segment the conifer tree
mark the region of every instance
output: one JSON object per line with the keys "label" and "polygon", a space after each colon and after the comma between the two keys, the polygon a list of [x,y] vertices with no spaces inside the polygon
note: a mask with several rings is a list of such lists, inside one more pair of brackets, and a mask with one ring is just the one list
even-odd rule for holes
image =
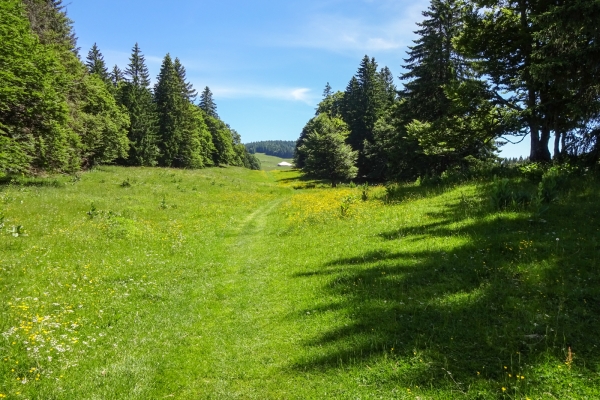
{"label": "conifer tree", "polygon": [[207,85],[203,91],[202,90],[199,106],[208,116],[215,118],[219,118],[217,112],[217,108],[216,104],[213,99],[213,95],[209,87]]}
{"label": "conifer tree", "polygon": [[136,86],[141,87],[149,88],[150,84],[150,77],[148,69],[145,63],[145,58],[142,53],[138,43],[135,43],[130,58],[130,62],[125,72],[126,76],[128,76],[131,83]]}
{"label": "conifer tree", "polygon": [[129,112],[131,122],[128,135],[130,143],[129,154],[126,163],[132,165],[151,166],[156,165],[159,156],[158,139],[158,125],[156,109],[150,88],[149,72],[145,63],[145,59],[137,43],[133,47],[129,65],[124,73],[128,79],[124,84],[121,91],[122,102]]}
{"label": "conifer tree", "polygon": [[410,47],[403,68],[408,71],[399,78],[404,81],[404,88],[400,92],[403,103],[401,110],[405,123],[410,123],[414,118],[424,122],[431,122],[446,116],[451,103],[444,92],[444,86],[456,80],[459,67],[457,54],[451,40],[459,33],[460,25],[460,15],[456,0],[431,0],[430,6],[422,15],[427,18],[422,22],[416,24],[421,28],[415,32],[419,37],[414,41],[415,45]]}
{"label": "conifer tree", "polygon": [[323,98],[326,99],[332,95],[333,93],[332,88],[329,83],[328,81],[324,89],[323,94]]}
{"label": "conifer tree", "polygon": [[182,93],[185,98],[191,103],[195,101],[198,93],[193,87],[193,85],[189,82],[187,80],[185,67],[183,66],[178,58],[175,58],[174,63],[174,67],[180,80],[182,83]]}
{"label": "conifer tree", "polygon": [[73,21],[69,19],[61,0],[22,0],[27,10],[27,15],[29,19],[31,30],[36,33],[42,44],[49,45],[56,45],[71,52],[76,55],[78,54],[77,40],[73,28]]}
{"label": "conifer tree", "polygon": [[103,81],[108,82],[110,81],[109,74],[105,63],[104,58],[95,42],[93,46],[89,51],[86,60],[86,65],[90,74],[97,74]]}
{"label": "conifer tree", "polygon": [[200,168],[207,164],[208,155],[202,156],[208,147],[207,140],[207,131],[200,126],[198,115],[195,111],[197,107],[192,105],[186,96],[185,83],[181,78],[169,54],[167,54],[163,61],[154,92],[158,115],[159,139],[161,153],[160,164],[164,166],[169,166],[187,168]]}
{"label": "conifer tree", "polygon": [[354,164],[357,157],[357,152],[352,150],[351,146],[346,143],[346,138],[349,133],[347,125],[340,118],[331,118],[326,114],[320,114],[308,123],[310,132],[307,136],[302,145],[298,148],[298,152],[304,160],[302,170],[306,174],[318,178],[329,179],[334,187],[342,180],[354,178],[357,172],[357,168]]}
{"label": "conifer tree", "polygon": [[377,64],[374,58],[370,58],[366,55],[362,60],[358,70],[356,74],[349,83],[344,96],[343,118],[350,128],[350,133],[348,137],[348,142],[354,150],[359,151],[358,162],[359,175],[364,176],[369,174],[369,164],[364,155],[363,150],[366,143],[372,143],[374,139],[373,134],[373,129],[378,119],[382,116],[385,109],[385,88],[381,76],[377,70]]}
{"label": "conifer tree", "polygon": [[181,87],[179,78],[173,64],[171,57],[168,53],[164,58],[157,80],[154,90],[154,98],[157,109],[158,117],[158,123],[159,145],[161,152],[160,165],[165,166],[178,166],[182,140],[183,140],[182,121],[186,106],[185,100],[181,95]]}
{"label": "conifer tree", "polygon": [[114,65],[113,68],[110,73],[109,78],[114,87],[116,87],[122,82],[125,80],[125,76],[122,70],[116,65]]}

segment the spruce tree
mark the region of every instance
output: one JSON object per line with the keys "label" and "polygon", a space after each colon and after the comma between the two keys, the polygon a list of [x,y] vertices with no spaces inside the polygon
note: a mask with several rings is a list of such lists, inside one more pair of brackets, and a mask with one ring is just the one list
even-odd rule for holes
{"label": "spruce tree", "polygon": [[49,45],[57,45],[61,48],[71,52],[76,55],[78,54],[77,40],[73,28],[73,21],[69,19],[61,0],[21,0],[25,6],[30,23],[31,30],[36,33],[42,44]]}
{"label": "spruce tree", "polygon": [[[415,45],[410,47],[403,68],[408,71],[399,77],[404,81],[404,88],[399,92],[401,100],[395,116],[398,133],[406,139],[394,142],[399,146],[406,148],[406,152],[395,152],[409,158],[409,162],[415,174],[441,173],[453,163],[470,153],[478,153],[471,146],[482,132],[472,132],[462,131],[464,124],[450,125],[460,117],[460,112],[468,112],[464,106],[458,110],[447,93],[450,87],[465,89],[460,84],[466,80],[467,67],[455,48],[453,41],[461,31],[463,22],[460,2],[456,0],[431,0],[429,8],[421,14],[427,19],[417,25],[421,28],[415,32],[419,37],[414,41]],[[471,141],[469,145],[462,143],[463,139]],[[398,165],[407,160],[398,160]],[[476,88],[475,84],[468,89]]]}
{"label": "spruce tree", "polygon": [[200,99],[199,107],[209,116],[215,118],[219,118],[217,112],[217,108],[216,104],[213,99],[213,95],[209,87],[207,85],[203,91],[202,91]]}
{"label": "spruce tree", "polygon": [[129,77],[129,81],[135,86],[149,88],[150,84],[150,77],[148,69],[145,63],[145,58],[142,53],[138,43],[135,43],[130,58],[130,62],[127,69],[125,70],[125,74]]}
{"label": "spruce tree", "polygon": [[370,58],[366,55],[362,61],[356,74],[349,83],[344,96],[343,118],[350,128],[350,133],[348,137],[348,143],[359,153],[358,160],[359,175],[364,176],[368,175],[370,170],[368,162],[364,156],[363,150],[366,143],[372,143],[374,139],[373,134],[373,129],[377,121],[383,114],[385,110],[385,87],[380,75],[377,70],[377,64],[374,58]]}
{"label": "spruce tree", "polygon": [[198,116],[196,112],[197,107],[190,103],[186,94],[186,82],[182,80],[169,54],[167,54],[163,61],[154,92],[158,115],[158,120],[161,156],[161,165],[185,168],[199,168],[204,166],[206,158],[203,154],[208,144],[203,145],[203,141],[207,136],[207,131],[200,126]]}
{"label": "spruce tree", "polygon": [[116,65],[114,65],[112,70],[111,71],[109,76],[110,80],[114,87],[116,87],[122,82],[125,80],[125,76],[122,70]]}
{"label": "spruce tree", "polygon": [[191,103],[195,102],[198,93],[193,87],[193,85],[189,82],[187,80],[185,67],[183,66],[178,58],[175,58],[174,63],[174,67],[180,80],[182,83],[182,93],[185,98]]}
{"label": "spruce tree", "polygon": [[326,99],[332,95],[333,93],[332,88],[329,83],[328,81],[324,89],[323,94],[323,98]]}
{"label": "spruce tree", "polygon": [[124,73],[128,79],[123,85],[121,93],[122,102],[129,112],[131,122],[128,135],[130,143],[129,154],[126,163],[130,165],[151,166],[156,165],[159,156],[158,139],[158,125],[156,108],[150,88],[150,81],[145,59],[137,43],[133,47],[129,65]]}
{"label": "spruce tree", "polygon": [[320,114],[309,122],[310,128],[310,132],[298,150],[304,161],[302,171],[307,175],[323,179],[329,179],[334,187],[342,180],[350,179],[355,177],[357,173],[357,169],[354,164],[357,158],[357,152],[352,150],[351,146],[346,143],[346,139],[349,133],[347,125],[340,118],[331,118],[326,114]]}
{"label": "spruce tree", "polygon": [[456,0],[432,0],[428,10],[424,11],[423,16],[427,18],[422,22],[416,24],[421,28],[415,32],[420,37],[414,41],[415,45],[410,47],[403,68],[408,71],[399,78],[405,82],[404,87],[400,92],[403,103],[401,110],[405,123],[410,123],[414,118],[424,122],[431,122],[446,116],[451,103],[444,92],[444,86],[456,80],[459,67],[457,54],[451,40],[459,33],[460,25],[460,15]]}
{"label": "spruce tree", "polygon": [[105,63],[104,58],[95,42],[93,46],[89,51],[86,60],[86,65],[90,74],[96,74],[105,82],[109,82],[110,80],[109,74]]}
{"label": "spruce tree", "polygon": [[182,121],[186,106],[185,100],[181,95],[181,85],[171,57],[168,53],[164,58],[154,89],[154,100],[157,108],[158,120],[159,147],[161,151],[160,166],[177,166],[179,157],[181,143],[183,139],[182,125]]}

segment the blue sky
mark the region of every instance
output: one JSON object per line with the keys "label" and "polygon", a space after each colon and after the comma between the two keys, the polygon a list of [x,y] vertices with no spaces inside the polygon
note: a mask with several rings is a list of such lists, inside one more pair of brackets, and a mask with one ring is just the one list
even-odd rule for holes
{"label": "blue sky", "polygon": [[[74,20],[82,57],[86,56],[89,49],[96,42],[109,66],[116,64],[125,69],[133,45],[138,42],[146,58],[152,77],[156,77],[165,54],[180,58],[186,68],[188,78],[199,92],[208,85],[213,92],[220,116],[241,134],[244,142],[263,140],[296,140],[306,122],[312,117],[327,82],[336,90],[344,90],[365,54],[375,58],[380,66],[388,66],[396,77],[401,74],[407,48],[415,37],[416,22],[422,21],[421,12],[427,8],[430,0],[306,0],[300,1],[232,0],[210,1],[174,0],[170,1],[112,0],[70,0],[67,7],[69,17]],[[528,154],[527,139],[524,144],[505,149],[502,156],[515,156]]]}

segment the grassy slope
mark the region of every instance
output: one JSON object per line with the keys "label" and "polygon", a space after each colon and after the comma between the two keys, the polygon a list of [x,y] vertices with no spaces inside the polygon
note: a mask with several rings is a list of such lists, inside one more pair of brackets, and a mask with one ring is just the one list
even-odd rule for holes
{"label": "grassy slope", "polygon": [[[595,398],[599,397],[599,311],[597,184],[587,183],[552,206],[542,220],[527,213],[489,211],[484,185],[465,185],[446,189],[402,188],[402,201],[384,205],[382,188],[374,188],[365,203],[358,188],[294,190],[296,171],[249,171],[235,168],[189,171],[106,167],[83,175],[79,181],[59,177],[56,186],[0,186],[0,208],[7,224],[0,237],[0,322],[2,357],[0,368],[0,393],[13,398],[68,399],[229,398]],[[22,225],[29,236],[12,237],[5,228]],[[343,217],[340,208],[343,202],[351,205]],[[576,354],[570,363],[568,347]]]}
{"label": "grassy slope", "polygon": [[263,170],[270,171],[278,169],[289,169],[289,167],[278,167],[277,164],[283,161],[290,162],[288,163],[293,163],[293,159],[283,159],[278,157],[272,156],[267,155],[262,153],[256,153],[257,158],[261,161],[261,169]]}

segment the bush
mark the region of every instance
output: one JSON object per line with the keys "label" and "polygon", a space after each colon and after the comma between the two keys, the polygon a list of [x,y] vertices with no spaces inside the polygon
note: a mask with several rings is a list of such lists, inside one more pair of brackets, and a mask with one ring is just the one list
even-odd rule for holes
{"label": "bush", "polygon": [[492,187],[491,194],[491,198],[492,206],[496,209],[500,210],[506,208],[513,203],[513,193],[509,186],[509,180],[505,178],[506,179],[494,180]]}

